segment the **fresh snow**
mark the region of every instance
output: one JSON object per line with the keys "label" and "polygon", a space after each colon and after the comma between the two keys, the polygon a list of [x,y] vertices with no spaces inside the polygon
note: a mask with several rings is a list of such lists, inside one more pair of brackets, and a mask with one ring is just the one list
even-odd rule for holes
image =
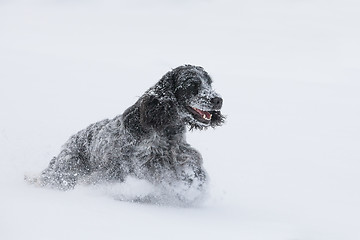
{"label": "fresh snow", "polygon": [[[360,32],[360,2],[352,0],[255,1],[215,0],[181,1],[168,0],[102,1],[44,1],[1,0],[0,5],[0,149],[0,239],[209,239],[284,240],[360,240]],[[152,189],[146,183],[132,179],[123,184],[88,187],[80,186],[73,191],[63,192],[38,188],[26,184],[23,179],[25,174],[35,174],[44,169],[69,136],[97,121],[119,115],[169,70],[185,63],[200,65],[213,77],[214,87],[224,98],[223,113],[227,115],[227,124],[214,130],[188,132],[187,140],[202,153],[205,167],[211,178],[209,197],[203,205],[189,208],[167,205],[154,205],[121,201],[122,197],[143,194]]]}

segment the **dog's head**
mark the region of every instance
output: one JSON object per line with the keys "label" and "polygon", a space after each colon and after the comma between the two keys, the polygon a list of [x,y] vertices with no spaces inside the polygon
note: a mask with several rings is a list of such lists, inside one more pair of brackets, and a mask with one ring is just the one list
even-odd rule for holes
{"label": "dog's head", "polygon": [[140,108],[140,120],[145,126],[149,126],[157,128],[162,128],[172,123],[185,123],[189,125],[191,129],[205,129],[209,127],[214,127],[219,126],[223,123],[225,118],[220,111],[223,101],[219,94],[218,94],[211,88],[212,80],[206,71],[201,67],[189,65],[185,65],[176,68],[164,75],[162,79],[152,88],[145,94],[146,96],[142,101]]}
{"label": "dog's head", "polygon": [[174,94],[177,100],[182,117],[185,121],[192,128],[202,129],[210,126],[213,127],[221,125],[224,121],[224,117],[220,111],[223,101],[219,94],[214,91],[211,86],[212,80],[206,71],[202,67],[187,65],[174,69]]}

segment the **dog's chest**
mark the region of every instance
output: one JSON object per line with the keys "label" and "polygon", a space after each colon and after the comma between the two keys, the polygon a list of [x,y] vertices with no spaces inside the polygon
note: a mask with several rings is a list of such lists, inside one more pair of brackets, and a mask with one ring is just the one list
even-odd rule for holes
{"label": "dog's chest", "polygon": [[166,138],[160,135],[154,134],[153,135],[139,143],[136,150],[136,154],[134,158],[135,163],[140,166],[147,165],[156,164],[160,164],[164,166],[174,167],[176,166],[192,160],[198,158],[198,153],[191,148],[189,144],[186,143],[185,139],[181,136],[171,139]]}

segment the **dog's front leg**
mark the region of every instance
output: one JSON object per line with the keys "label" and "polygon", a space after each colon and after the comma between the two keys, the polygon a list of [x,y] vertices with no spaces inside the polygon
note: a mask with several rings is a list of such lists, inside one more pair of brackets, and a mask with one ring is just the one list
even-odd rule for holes
{"label": "dog's front leg", "polygon": [[181,167],[181,170],[179,172],[178,180],[172,184],[173,188],[173,192],[175,193],[176,197],[180,199],[184,203],[192,204],[204,200],[205,196],[206,196],[208,184],[207,185],[208,177],[206,171],[202,167],[197,165],[188,164]]}

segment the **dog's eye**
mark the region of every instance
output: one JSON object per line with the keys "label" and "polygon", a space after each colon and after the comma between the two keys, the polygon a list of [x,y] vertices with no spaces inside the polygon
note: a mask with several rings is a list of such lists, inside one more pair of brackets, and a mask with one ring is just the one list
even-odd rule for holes
{"label": "dog's eye", "polygon": [[195,82],[193,81],[189,83],[189,91],[195,95],[197,95],[199,91],[200,83],[201,82]]}

